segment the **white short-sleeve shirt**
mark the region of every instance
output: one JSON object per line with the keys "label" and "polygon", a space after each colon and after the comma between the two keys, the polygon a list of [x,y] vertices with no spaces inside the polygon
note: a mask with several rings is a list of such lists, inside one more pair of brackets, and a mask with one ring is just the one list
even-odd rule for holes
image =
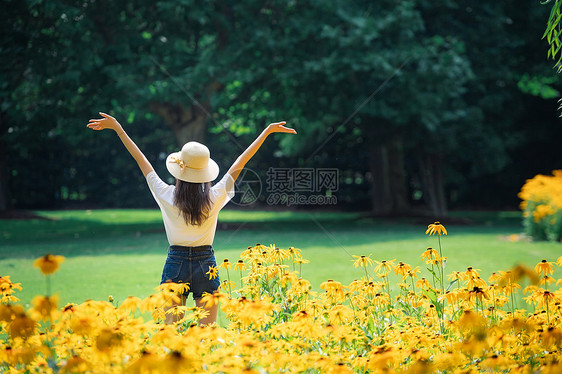
{"label": "white short-sleeve shirt", "polygon": [[146,177],[148,185],[155,199],[161,210],[165,229],[168,241],[170,245],[194,246],[208,245],[212,245],[214,239],[217,223],[218,215],[220,211],[234,196],[234,180],[227,172],[222,179],[211,188],[210,193],[211,206],[208,217],[200,226],[187,224],[183,218],[180,211],[173,205],[175,186],[167,184],[160,179],[156,172],[152,171]]}

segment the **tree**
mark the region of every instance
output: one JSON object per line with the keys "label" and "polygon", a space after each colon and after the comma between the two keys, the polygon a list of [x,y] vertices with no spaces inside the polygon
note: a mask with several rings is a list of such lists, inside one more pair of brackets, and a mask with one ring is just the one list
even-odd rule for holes
{"label": "tree", "polygon": [[[513,164],[530,139],[538,139],[529,128],[525,114],[535,103],[528,98],[557,96],[557,91],[546,66],[528,63],[536,53],[536,45],[529,45],[528,20],[541,15],[532,5],[522,1],[472,1],[467,4],[450,1],[313,1],[304,2],[268,1],[166,1],[54,0],[29,2],[4,1],[2,7],[8,21],[3,23],[2,70],[0,133],[0,189],[0,210],[13,201],[17,207],[52,207],[59,202],[99,203],[105,206],[135,206],[151,203],[141,176],[113,138],[106,134],[94,138],[82,125],[100,109],[110,111],[126,123],[157,168],[163,168],[162,157],[189,139],[206,140],[221,161],[235,158],[241,145],[268,120],[285,119],[298,128],[300,136],[284,139],[277,150],[260,154],[256,161],[269,165],[276,155],[283,154],[288,165],[340,168],[346,202],[358,208],[370,205],[372,213],[381,215],[410,213],[422,197],[436,216],[444,216],[450,202],[493,201],[498,195],[488,182],[518,184],[519,171],[496,177]],[[553,120],[546,118],[536,127],[547,128]],[[13,197],[5,198],[8,184]]]}

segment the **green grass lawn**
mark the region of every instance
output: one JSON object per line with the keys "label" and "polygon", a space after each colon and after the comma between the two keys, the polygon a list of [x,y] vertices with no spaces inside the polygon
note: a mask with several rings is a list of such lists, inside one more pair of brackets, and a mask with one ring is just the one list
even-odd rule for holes
{"label": "green grass lawn", "polygon": [[[14,220],[0,221],[0,275],[10,275],[13,281],[22,283],[23,290],[17,294],[25,305],[34,295],[45,293],[45,279],[38,269],[32,266],[33,260],[46,253],[60,254],[66,257],[66,261],[52,277],[52,290],[59,294],[62,306],[67,302],[79,303],[87,299],[106,300],[110,294],[119,302],[130,295],[144,297],[150,294],[158,284],[168,245],[158,210],[96,210],[92,211],[72,211],[38,212],[49,220]],[[283,249],[292,246],[300,248],[310,263],[303,266],[303,277],[311,281],[315,290],[319,290],[320,283],[328,279],[334,279],[346,284],[362,276],[361,270],[353,268],[351,255],[371,254],[373,259],[402,261],[421,268],[428,274],[419,256],[428,246],[437,247],[437,238],[424,235],[428,223],[413,219],[394,221],[366,218],[356,213],[326,213],[242,211],[224,210],[220,216],[220,224],[214,244],[218,264],[226,258],[235,263],[241,251],[256,243],[275,244]],[[532,267],[541,260],[555,261],[562,253],[562,243],[510,241],[508,235],[521,233],[520,212],[454,212],[453,219],[466,218],[474,221],[474,225],[456,225],[443,222],[450,234],[442,239],[444,255],[449,257],[445,273],[465,270],[469,265],[481,270],[481,275],[485,280],[494,271],[508,269],[519,262]],[[233,281],[239,284],[238,275],[233,275]]]}

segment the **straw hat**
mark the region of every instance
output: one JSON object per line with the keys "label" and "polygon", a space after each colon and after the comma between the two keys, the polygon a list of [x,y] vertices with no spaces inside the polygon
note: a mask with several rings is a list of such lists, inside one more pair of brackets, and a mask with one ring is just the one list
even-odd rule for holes
{"label": "straw hat", "polygon": [[171,154],[167,157],[166,164],[168,171],[176,178],[187,182],[196,183],[201,183],[213,181],[219,175],[219,168],[215,161],[210,158],[210,150],[204,145],[197,142],[187,142],[182,148],[180,152],[176,152]]}

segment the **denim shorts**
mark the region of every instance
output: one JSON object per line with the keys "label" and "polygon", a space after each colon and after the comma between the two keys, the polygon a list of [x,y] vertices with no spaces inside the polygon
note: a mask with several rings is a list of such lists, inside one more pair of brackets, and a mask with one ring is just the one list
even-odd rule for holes
{"label": "denim shorts", "polygon": [[207,273],[210,266],[217,267],[213,249],[210,245],[195,247],[188,247],[171,245],[168,254],[162,273],[161,284],[166,282],[185,283],[189,283],[189,290],[184,293],[184,296],[188,296],[189,292],[193,292],[193,299],[198,300],[202,297],[203,293],[212,293],[217,290],[220,284],[219,276],[210,280]]}

